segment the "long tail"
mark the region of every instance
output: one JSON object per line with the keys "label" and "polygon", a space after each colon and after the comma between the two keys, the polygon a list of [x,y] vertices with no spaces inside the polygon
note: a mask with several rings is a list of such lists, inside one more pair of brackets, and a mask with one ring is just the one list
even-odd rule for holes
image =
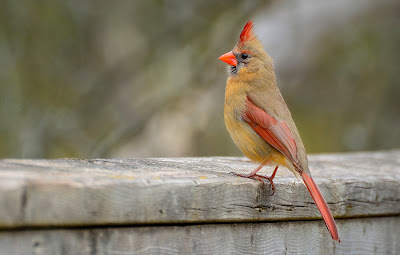
{"label": "long tail", "polygon": [[333,239],[339,242],[340,244],[340,241],[335,221],[328,206],[319,189],[317,185],[314,181],[310,176],[303,172],[300,174],[308,190],[316,204],[318,208]]}

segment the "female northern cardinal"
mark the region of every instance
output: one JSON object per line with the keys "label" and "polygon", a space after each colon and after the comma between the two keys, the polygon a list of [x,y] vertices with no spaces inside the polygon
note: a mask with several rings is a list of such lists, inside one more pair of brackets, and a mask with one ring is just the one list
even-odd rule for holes
{"label": "female northern cardinal", "polygon": [[[340,242],[336,225],[329,208],[318,187],[312,178],[308,166],[306,151],[290,112],[277,86],[272,58],[265,52],[261,43],[252,31],[253,23],[249,20],[241,33],[239,41],[232,51],[222,55],[219,59],[229,64],[229,75],[226,86],[224,116],[226,127],[235,143],[247,157],[261,165],[247,175],[235,174],[239,176],[256,179],[262,181],[262,178],[268,179],[274,191],[274,186],[272,182],[279,165],[285,166],[294,173],[296,177],[305,184],[320,212],[333,239]],[[270,178],[256,173],[266,164],[277,166]]]}

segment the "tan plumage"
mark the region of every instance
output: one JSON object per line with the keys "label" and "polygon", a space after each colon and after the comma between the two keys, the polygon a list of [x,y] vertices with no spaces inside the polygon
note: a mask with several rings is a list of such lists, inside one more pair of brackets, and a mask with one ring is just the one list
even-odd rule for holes
{"label": "tan plumage", "polygon": [[339,241],[336,225],[330,211],[321,193],[312,178],[309,170],[306,152],[298,131],[290,112],[277,86],[275,73],[272,59],[264,50],[261,43],[252,31],[252,22],[248,21],[240,36],[240,40],[233,50],[221,56],[220,59],[230,65],[225,94],[224,116],[226,127],[235,143],[247,157],[261,165],[248,175],[237,175],[261,180],[266,177],[272,183],[277,167],[270,178],[256,174],[261,167],[268,164],[285,166],[294,173],[297,178],[303,181],[317,205],[333,238]]}

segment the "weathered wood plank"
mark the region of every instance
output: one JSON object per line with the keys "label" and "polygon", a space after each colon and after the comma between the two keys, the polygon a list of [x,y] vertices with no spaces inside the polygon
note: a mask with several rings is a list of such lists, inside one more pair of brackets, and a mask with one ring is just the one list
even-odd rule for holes
{"label": "weathered wood plank", "polygon": [[162,226],[80,229],[58,229],[19,231],[0,231],[0,254],[65,254],[178,254],[334,254],[387,254],[398,254],[400,250],[400,217],[379,217],[375,218],[342,219],[337,221],[341,234],[341,244],[332,241],[323,221],[300,221],[257,223],[216,224],[176,226]]}
{"label": "weathered wood plank", "polygon": [[[56,226],[82,226],[124,224],[153,224],[272,221],[295,219],[319,219],[320,215],[303,185],[286,169],[279,170],[275,180],[276,194],[269,197],[270,187],[267,183],[263,188],[260,182],[228,175],[231,171],[248,172],[256,166],[242,158],[229,158],[213,157],[209,158],[142,159],[113,159],[79,160],[68,159],[52,160],[36,160],[8,159],[0,161],[0,228]],[[400,151],[385,152],[318,155],[310,156],[310,168],[335,217],[343,218],[394,215],[400,215]]]}

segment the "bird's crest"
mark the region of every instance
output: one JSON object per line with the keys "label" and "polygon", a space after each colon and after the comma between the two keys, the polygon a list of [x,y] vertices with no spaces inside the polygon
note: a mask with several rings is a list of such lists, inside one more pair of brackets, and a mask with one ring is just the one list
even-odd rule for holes
{"label": "bird's crest", "polygon": [[247,41],[251,39],[254,37],[253,30],[253,21],[251,20],[249,20],[244,27],[240,35],[240,38],[239,43],[242,43]]}

